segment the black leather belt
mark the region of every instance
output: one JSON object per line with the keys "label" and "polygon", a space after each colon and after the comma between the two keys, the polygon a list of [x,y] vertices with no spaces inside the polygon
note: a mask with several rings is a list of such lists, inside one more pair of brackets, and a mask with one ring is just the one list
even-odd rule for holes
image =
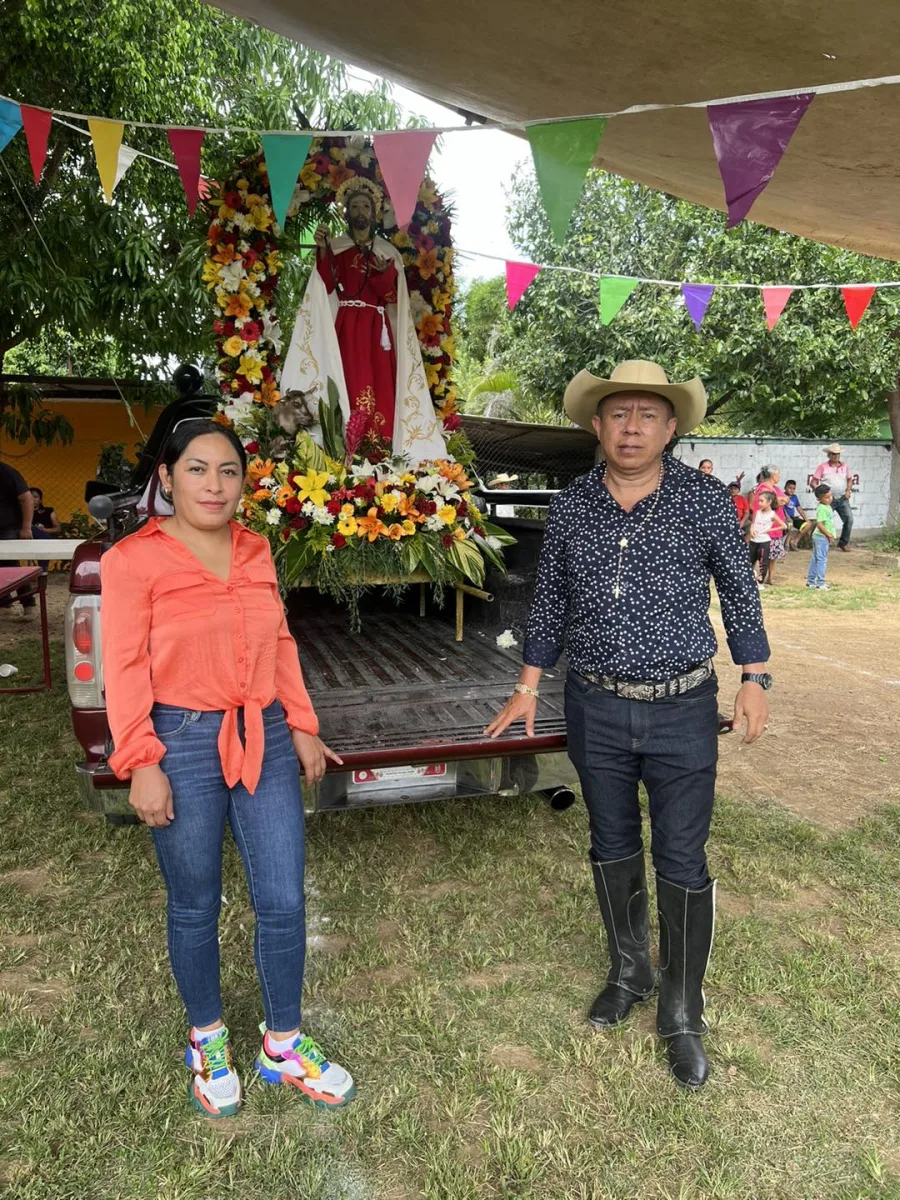
{"label": "black leather belt", "polygon": [[618,677],[605,675],[596,675],[586,672],[575,672],[583,679],[622,698],[646,701],[658,700],[680,695],[692,690],[715,675],[713,660],[710,659],[683,674],[662,682],[651,682],[624,680]]}

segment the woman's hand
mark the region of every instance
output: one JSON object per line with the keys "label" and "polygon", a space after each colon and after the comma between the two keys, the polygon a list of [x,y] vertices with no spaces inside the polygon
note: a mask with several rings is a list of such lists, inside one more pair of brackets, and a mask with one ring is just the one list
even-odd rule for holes
{"label": "woman's hand", "polygon": [[296,755],[302,767],[307,784],[312,785],[316,784],[324,777],[328,759],[339,765],[343,765],[343,760],[317,737],[297,730],[291,730],[291,736]]}
{"label": "woman's hand", "polygon": [[168,778],[160,766],[157,764],[133,770],[130,793],[130,802],[140,820],[150,827],[164,827],[171,823],[175,817],[171,786]]}
{"label": "woman's hand", "polygon": [[524,720],[526,736],[534,737],[534,723],[537,705],[537,698],[526,694],[514,693],[494,720],[483,732],[492,738],[496,738],[512,724],[520,720]]}

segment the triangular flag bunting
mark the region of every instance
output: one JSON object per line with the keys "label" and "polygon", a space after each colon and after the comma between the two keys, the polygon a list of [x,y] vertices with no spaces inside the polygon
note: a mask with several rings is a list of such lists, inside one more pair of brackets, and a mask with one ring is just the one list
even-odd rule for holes
{"label": "triangular flag bunting", "polygon": [[571,215],[580,197],[586,175],[595,155],[606,125],[606,120],[602,118],[545,123],[526,126],[526,134],[530,143],[537,177],[543,202],[555,240],[560,244],[564,244]]}
{"label": "triangular flag bunting", "polygon": [[50,110],[22,105],[21,110],[22,121],[27,141],[35,184],[39,183],[47,153],[48,139],[52,121],[52,114]]}
{"label": "triangular flag bunting", "polygon": [[122,141],[124,126],[122,122],[89,117],[88,123],[102,185],[107,202],[111,203],[118,164],[118,153]]}
{"label": "triangular flag bunting", "polygon": [[268,133],[261,136],[269,181],[273,208],[278,225],[284,230],[287,212],[293,197],[299,173],[305,162],[312,140],[312,134]]}
{"label": "triangular flag bunting", "polygon": [[1,152],[22,127],[22,120],[20,106],[8,100],[0,99],[0,150]]}
{"label": "triangular flag bunting", "polygon": [[118,153],[116,171],[113,186],[114,191],[130,167],[139,155],[138,151],[124,143],[120,147]]}
{"label": "triangular flag bunting", "polygon": [[852,329],[856,329],[870,302],[876,290],[875,286],[857,286],[851,285],[840,288],[846,310]]}
{"label": "triangular flag bunting", "polygon": [[416,207],[419,191],[436,136],[434,131],[422,130],[377,134],[373,138],[373,146],[396,217],[398,227],[402,229],[409,224]]}
{"label": "triangular flag bunting", "polygon": [[682,284],[682,292],[686,308],[698,332],[699,332],[706,311],[715,289],[715,285]]}
{"label": "triangular flag bunting", "polygon": [[773,329],[778,322],[794,288],[789,286],[771,286],[761,288],[767,326],[769,330]]}
{"label": "triangular flag bunting", "polygon": [[193,218],[199,194],[200,164],[200,154],[205,132],[201,129],[176,128],[167,130],[167,135],[185,191],[189,215]]}
{"label": "triangular flag bunting", "polygon": [[542,267],[533,264],[513,261],[506,261],[506,285],[508,304],[510,311],[514,309],[524,293],[540,272]]}
{"label": "triangular flag bunting", "polygon": [[638,280],[633,278],[613,277],[601,277],[600,286],[600,312],[602,324],[609,325],[637,285]]}
{"label": "triangular flag bunting", "polygon": [[728,209],[728,228],[736,225],[747,215],[756,199],[768,185],[792,136],[813,98],[813,92],[791,96],[707,106],[707,115]]}

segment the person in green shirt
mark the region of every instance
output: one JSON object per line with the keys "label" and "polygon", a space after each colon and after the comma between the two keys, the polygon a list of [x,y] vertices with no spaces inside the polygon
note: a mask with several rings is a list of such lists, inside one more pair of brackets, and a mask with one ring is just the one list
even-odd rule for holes
{"label": "person in green shirt", "polygon": [[817,505],[812,541],[812,552],[807,581],[807,587],[819,590],[829,590],[829,586],[825,581],[825,574],[829,549],[836,541],[836,531],[834,521],[834,512],[831,506],[832,493],[829,485],[821,484],[815,490]]}

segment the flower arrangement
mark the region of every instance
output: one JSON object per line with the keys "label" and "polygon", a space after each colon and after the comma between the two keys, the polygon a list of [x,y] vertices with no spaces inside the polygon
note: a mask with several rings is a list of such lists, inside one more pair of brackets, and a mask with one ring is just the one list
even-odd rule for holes
{"label": "flower arrangement", "polygon": [[222,394],[220,417],[229,423],[256,403],[270,408],[280,399],[277,384],[281,363],[281,334],[273,305],[281,263],[264,159],[258,158],[243,164],[240,174],[226,185],[207,234],[208,253],[201,278],[214,296],[217,313],[214,324],[217,352],[216,379]]}
{"label": "flower arrangement", "polygon": [[393,458],[374,464],[366,460],[331,457],[304,432],[297,437],[292,453],[281,463],[256,455],[248,466],[249,487],[242,500],[242,519],[252,529],[268,536],[285,587],[307,582],[343,601],[348,601],[358,625],[358,594],[371,583],[401,586],[418,572],[441,589],[447,584],[469,582],[482,585],[487,562],[503,569],[501,549],[515,540],[499,528],[487,523],[467,494],[473,486],[461,464],[447,460],[411,464],[404,458]]}

